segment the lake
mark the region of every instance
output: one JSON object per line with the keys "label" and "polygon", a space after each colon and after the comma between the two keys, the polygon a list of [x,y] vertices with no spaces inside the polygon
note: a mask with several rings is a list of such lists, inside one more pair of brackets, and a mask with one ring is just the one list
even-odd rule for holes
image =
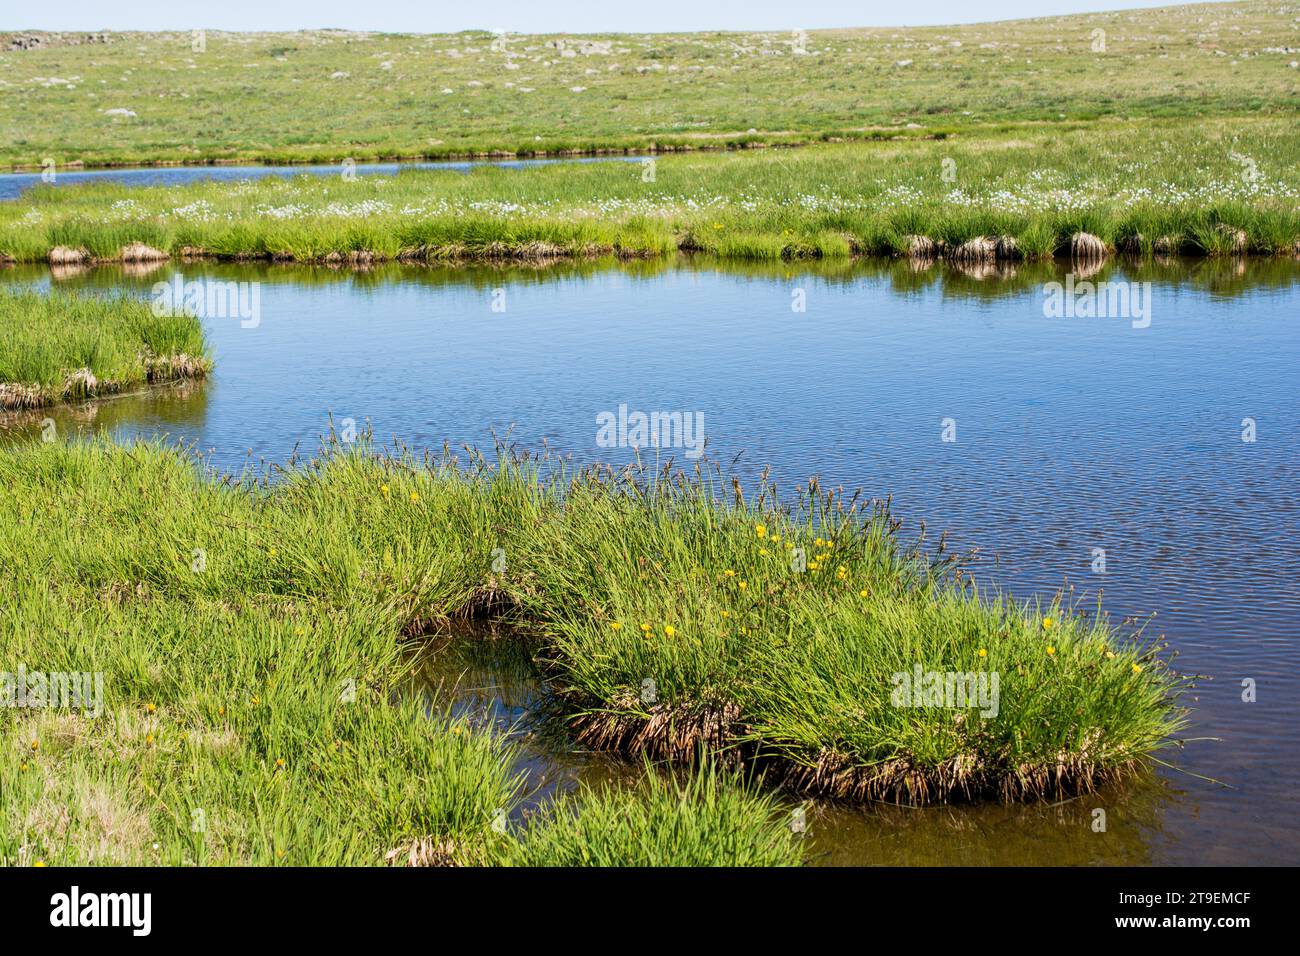
{"label": "lake", "polygon": [[[1058,805],[904,808],[819,806],[808,817],[818,859],[825,863],[1190,864],[1293,863],[1300,848],[1294,796],[1300,783],[1300,434],[1300,269],[1290,262],[1187,261],[1107,266],[1094,276],[1068,279],[1064,263],[970,270],[889,262],[734,267],[686,256],[662,262],[561,264],[545,268],[388,265],[365,271],[267,264],[168,263],[157,269],[10,267],[0,281],[149,294],[158,281],[256,283],[258,316],[204,317],[217,371],[205,385],[50,412],[60,429],[168,437],[193,444],[223,471],[311,453],[332,417],[415,447],[490,446],[495,433],[525,448],[620,464],[636,450],[603,439],[599,423],[639,413],[678,412],[701,424],[708,457],[751,480],[765,466],[785,489],[812,475],[892,501],[906,531],[946,532],[957,548],[978,548],[975,578],[1029,600],[1067,587],[1078,606],[1143,620],[1170,643],[1178,670],[1199,676],[1185,748],[1165,751],[1152,777]],[[518,718],[545,711],[545,689],[506,642],[465,642],[430,666],[429,686],[455,686],[464,706]],[[549,731],[529,730],[529,767],[539,788],[628,775],[628,767],[575,749]],[[1051,314],[1054,289],[1087,282],[1120,285],[1131,298],[1119,316],[1101,293],[1094,308]],[[0,425],[10,441],[40,430],[40,417],[8,415]],[[684,442],[657,455],[691,467],[694,449]],[[1107,833],[1091,831],[1092,809],[1107,809]]]}

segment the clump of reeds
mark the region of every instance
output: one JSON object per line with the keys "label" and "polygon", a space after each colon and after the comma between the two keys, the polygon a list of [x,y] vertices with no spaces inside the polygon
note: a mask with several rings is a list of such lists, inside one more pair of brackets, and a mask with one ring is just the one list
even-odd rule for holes
{"label": "clump of reeds", "polygon": [[997,258],[997,250],[998,244],[996,240],[987,236],[977,236],[958,245],[947,254],[953,262],[962,263],[991,262]]}
{"label": "clump of reeds", "polygon": [[706,867],[765,866],[794,866],[802,862],[806,850],[802,835],[791,826],[791,817],[771,797],[760,794],[733,775],[708,766],[683,780],[647,772],[640,786],[632,790],[586,787],[575,797],[562,798],[530,822],[503,850],[501,863],[534,867],[581,866],[627,867],[682,866]]}
{"label": "clump of reeds", "polygon": [[[521,602],[546,633],[558,684],[580,709],[574,725],[590,745],[681,760],[695,747],[774,769],[792,785],[855,798],[884,795],[916,801],[982,796],[1035,797],[1046,791],[1083,791],[1135,766],[1179,725],[1173,695],[1178,684],[1142,641],[1126,642],[1104,621],[1084,622],[1059,605],[1043,609],[1010,604],[949,580],[950,556],[929,557],[900,540],[897,521],[880,504],[850,503],[811,484],[787,511],[768,490],[721,508],[715,497],[723,485],[677,476],[646,476],[644,485],[628,476],[586,474],[565,489],[563,512],[527,544],[535,558]],[[1001,671],[1001,707],[994,718],[965,710],[898,708],[891,700],[892,679],[917,664],[941,672]],[[654,699],[637,696],[646,679],[653,681]]]}
{"label": "clump of reeds", "polygon": [[52,266],[81,264],[89,257],[85,250],[62,246],[56,246],[48,251],[47,260]]}
{"label": "clump of reeds", "polygon": [[1025,258],[1014,236],[1004,234],[998,237],[995,244],[994,255],[995,259],[1002,262],[1014,261]]}
{"label": "clump of reeds", "polygon": [[1105,242],[1094,234],[1080,231],[1070,236],[1069,249],[1070,256],[1074,261],[1086,262],[1104,259],[1109,253]]}
{"label": "clump of reeds", "polygon": [[211,368],[199,320],[187,315],[155,317],[145,301],[117,296],[108,297],[55,291],[47,293],[0,291],[0,408],[25,409],[108,396],[151,384],[173,383],[204,378]]}
{"label": "clump of reeds", "polygon": [[904,238],[906,255],[918,259],[932,259],[941,253],[941,247],[934,240],[927,236],[921,235],[909,235]]}
{"label": "clump of reeds", "polygon": [[125,263],[149,263],[165,261],[170,258],[169,253],[140,242],[132,242],[122,247],[118,258]]}

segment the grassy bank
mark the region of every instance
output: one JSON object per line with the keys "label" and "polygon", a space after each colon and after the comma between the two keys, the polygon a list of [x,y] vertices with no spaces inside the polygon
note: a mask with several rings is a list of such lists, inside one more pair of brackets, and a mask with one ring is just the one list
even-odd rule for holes
{"label": "grassy bank", "polygon": [[[799,848],[781,840],[772,805],[708,780],[685,783],[692,816],[663,818],[671,801],[661,789],[624,796],[588,793],[546,815],[548,821],[502,835],[490,824],[519,797],[507,742],[393,699],[409,664],[402,647],[469,615],[504,615],[541,635],[544,665],[575,733],[593,746],[691,764],[701,749],[802,792],[914,802],[994,796],[1010,799],[1082,791],[1131,772],[1179,726],[1178,685],[1150,646],[1059,607],[1014,607],[952,579],[950,565],[904,546],[883,510],[855,508],[810,488],[785,511],[767,494],[722,503],[700,484],[597,472],[548,477],[533,463],[387,455],[338,448],[271,483],[211,481],[173,450],[96,442],[34,444],[0,450],[0,563],[11,600],[1,620],[9,669],[104,673],[105,715],[92,719],[75,711],[1,710],[6,857],[24,846],[64,861],[98,859],[268,863],[416,861],[669,861],[680,837],[682,860],[793,861]],[[899,706],[896,674],[927,671],[1000,674],[1000,697],[994,708]],[[648,857],[642,823],[658,819],[674,837]],[[207,830],[191,829],[199,809]]]}
{"label": "grassy bank", "polygon": [[281,162],[500,153],[512,155],[605,149],[671,149],[958,133],[986,124],[1174,117],[1195,123],[1227,115],[1295,114],[1295,4],[1256,0],[960,26],[751,33],[495,37],[485,32],[413,35],[326,31],[253,34],[207,33],[198,45],[188,32],[107,34],[105,42],[85,42],[84,35],[39,35],[36,49],[8,50],[14,34],[0,34],[0,162],[11,164],[246,161]]}
{"label": "grassy bank", "polygon": [[[323,490],[332,479],[304,477],[274,494],[213,483],[179,455],[153,446],[39,444],[0,451],[0,584],[9,596],[0,619],[5,673],[102,673],[102,709],[0,707],[0,861],[32,864],[550,864],[581,862],[585,828],[601,832],[586,862],[641,864],[648,844],[661,864],[797,864],[802,852],[770,802],[711,771],[681,786],[652,782],[646,794],[589,792],[566,802],[553,827],[502,825],[517,812],[523,785],[512,744],[465,721],[427,712],[421,700],[397,694],[411,666],[401,636],[436,603],[450,608],[467,598],[455,566],[487,532],[490,503],[451,481],[429,488],[427,523],[413,539],[385,521],[380,537],[340,535],[344,514],[297,512],[310,488]],[[329,476],[356,469],[378,479],[377,466],[354,461],[327,466]],[[350,505],[394,504],[375,485]],[[638,833],[608,831],[601,820],[639,820]],[[329,526],[317,537],[308,526],[317,518]]]}
{"label": "grassy bank", "polygon": [[1102,251],[1126,250],[1136,254],[1294,254],[1300,235],[1300,137],[1290,120],[1243,119],[1196,128],[1180,122],[1110,123],[985,133],[956,141],[816,146],[798,151],[662,157],[651,170],[639,163],[607,162],[516,170],[412,171],[390,176],[268,178],[251,182],[139,188],[108,184],[38,187],[14,203],[0,204],[0,255],[19,261],[75,262],[139,256],[142,245],[168,254],[348,263],[395,259],[530,258],[594,255],[661,256],[679,249],[700,250],[733,260],[918,254],[917,236],[933,242],[927,253],[961,260],[1037,258],[1069,254],[1079,233],[1096,236]]}
{"label": "grassy bank", "polygon": [[177,383],[205,377],[211,368],[199,319],[186,315],[154,317],[147,302],[123,297],[0,289],[0,409],[38,408],[62,401],[75,401],[121,393],[149,385]]}

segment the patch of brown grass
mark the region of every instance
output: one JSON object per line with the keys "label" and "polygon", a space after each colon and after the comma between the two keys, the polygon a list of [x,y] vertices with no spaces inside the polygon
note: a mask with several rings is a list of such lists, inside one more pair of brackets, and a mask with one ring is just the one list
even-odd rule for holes
{"label": "patch of brown grass", "polygon": [[388,851],[383,858],[389,865],[411,867],[448,867],[456,865],[457,843],[452,839],[427,836],[408,841]]}
{"label": "patch of brown grass", "polygon": [[740,708],[735,702],[717,701],[672,704],[658,703],[648,708],[648,716],[636,713],[637,703],[631,699],[613,702],[619,710],[598,710],[581,713],[572,719],[571,724],[579,741],[592,748],[627,754],[647,754],[657,759],[688,761],[699,755],[702,750],[717,754],[730,751],[738,739]]}
{"label": "patch of brown grass", "polygon": [[152,834],[151,824],[146,812],[126,798],[118,787],[115,791],[101,783],[80,778],[73,780],[49,776],[41,798],[29,807],[23,819],[29,842],[39,842],[50,848],[69,849],[74,858],[87,864],[120,865],[138,861]]}
{"label": "patch of brown grass", "polygon": [[56,246],[49,251],[47,259],[51,265],[73,265],[83,263],[89,259],[89,255],[85,250],[62,246]]}
{"label": "patch of brown grass", "polygon": [[1087,261],[1103,259],[1107,256],[1108,250],[1105,242],[1095,235],[1084,232],[1077,232],[1070,238],[1070,257],[1077,261]]}

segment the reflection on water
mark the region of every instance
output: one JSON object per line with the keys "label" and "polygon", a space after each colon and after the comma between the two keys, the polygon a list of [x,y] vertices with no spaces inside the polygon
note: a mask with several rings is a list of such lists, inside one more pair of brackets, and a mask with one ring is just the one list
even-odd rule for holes
{"label": "reflection on water", "polygon": [[[1000,804],[914,808],[877,804],[854,807],[781,795],[784,806],[805,808],[810,862],[822,865],[1146,865],[1152,863],[1152,835],[1159,830],[1161,809],[1172,797],[1165,782],[1149,774],[1125,784],[1062,803]],[[510,735],[521,751],[517,769],[526,773],[526,796],[519,813],[526,814],[556,793],[571,792],[580,784],[632,786],[643,771],[640,764],[589,751],[568,739],[562,719],[533,660],[534,643],[509,627],[471,626],[437,638],[420,651],[410,690],[423,696],[430,710],[467,716],[482,727]]]}
{"label": "reflection on water", "polygon": [[96,401],[25,410],[0,409],[0,441],[34,438],[41,435],[46,420],[53,420],[57,435],[89,435],[99,432],[113,433],[123,428],[144,429],[159,435],[181,435],[194,433],[206,421],[207,405],[204,383],[200,381],[118,395]]}
{"label": "reflection on water", "polygon": [[478,727],[509,735],[519,748],[518,770],[528,774],[520,811],[527,813],[555,794],[573,791],[580,782],[594,785],[635,783],[638,767],[582,747],[567,738],[563,720],[550,699],[533,659],[534,643],[518,630],[506,626],[474,625],[432,639],[418,650],[409,691],[422,695],[431,711],[449,710],[454,716],[467,718]]}
{"label": "reflection on water", "polygon": [[1122,257],[1072,265],[1057,261],[969,263],[881,258],[761,262],[722,261],[706,255],[686,255],[622,261],[609,257],[468,264],[395,262],[360,264],[309,264],[265,261],[227,262],[209,260],[60,265],[12,264],[0,267],[0,282],[45,283],[51,280],[66,288],[102,289],[137,288],[145,292],[159,279],[169,279],[178,271],[191,278],[209,277],[227,280],[252,280],[300,288],[338,286],[369,290],[391,285],[488,289],[511,283],[554,285],[576,278],[616,275],[641,280],[684,272],[735,279],[768,280],[811,279],[834,286],[852,286],[868,280],[883,283],[895,294],[919,293],[931,289],[949,298],[993,301],[1022,295],[1073,272],[1077,279],[1151,281],[1171,290],[1196,289],[1218,298],[1300,286],[1300,267],[1288,258],[1159,258],[1139,260]]}
{"label": "reflection on water", "polygon": [[[1151,615],[1185,672],[1199,675],[1187,747],[1170,755],[1179,767],[1107,795],[1108,833],[1089,843],[1090,799],[1059,807],[819,810],[819,845],[829,860],[1021,860],[1033,852],[1012,831],[1040,833],[1048,848],[1033,859],[1193,863],[1293,862],[1300,851],[1300,827],[1289,810],[1300,782],[1300,591],[1300,445],[1296,431],[1300,370],[1300,269],[1291,260],[1106,262],[1090,281],[1152,282],[1151,323],[1140,329],[1126,318],[1048,318],[1043,311],[1045,283],[1064,280],[1062,263],[969,268],[882,261],[724,265],[702,257],[623,263],[597,262],[471,267],[386,265],[364,270],[270,264],[166,263],[153,270],[8,268],[0,281],[149,294],[151,284],[174,276],[262,282],[260,326],[247,330],[235,320],[204,320],[216,359],[216,374],[188,399],[144,395],[53,414],[57,421],[122,437],[160,434],[193,443],[223,470],[313,449],[331,413],[418,447],[489,443],[494,431],[531,450],[547,445],[580,461],[626,462],[632,451],[596,445],[596,416],[619,408],[702,412],[710,455],[751,478],[766,464],[784,488],[811,475],[893,501],[908,526],[947,530],[955,547],[982,549],[976,577],[1026,598],[1069,587],[1072,598],[1118,617]],[[12,441],[39,434],[39,420],[9,420],[0,429]],[[955,421],[957,442],[941,441],[943,420]],[[1258,701],[1243,701],[1243,680],[1257,683]],[[1246,419],[1253,420],[1257,441],[1241,440]],[[802,292],[807,311],[792,311],[795,292]]]}

